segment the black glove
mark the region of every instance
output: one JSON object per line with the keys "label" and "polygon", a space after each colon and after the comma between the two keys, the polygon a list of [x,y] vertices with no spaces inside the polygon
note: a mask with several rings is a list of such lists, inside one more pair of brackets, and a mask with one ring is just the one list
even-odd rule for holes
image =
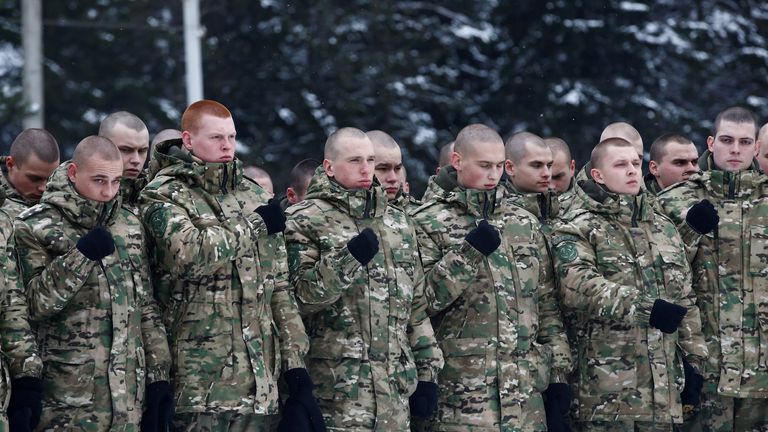
{"label": "black glove", "polygon": [[286,216],[280,205],[280,201],[275,198],[271,198],[266,205],[260,206],[255,210],[264,221],[266,225],[268,236],[279,232],[283,232],[285,229]]}
{"label": "black glove", "polygon": [[570,432],[571,430],[568,424],[567,417],[570,408],[571,400],[571,394],[569,386],[563,383],[551,383],[543,393],[547,425],[547,430],[554,432]]}
{"label": "black glove", "polygon": [[365,228],[362,232],[348,241],[347,246],[348,249],[355,259],[364,266],[367,265],[379,250],[379,242],[376,235],[371,228]]}
{"label": "black glove", "polygon": [[432,382],[419,381],[416,390],[409,398],[409,404],[411,416],[426,418],[430,417],[437,407],[437,399],[438,385]]}
{"label": "black glove", "polygon": [[468,233],[465,238],[473,247],[487,257],[496,250],[501,243],[500,235],[496,229],[489,224],[487,220],[484,219],[479,222],[478,226]]}
{"label": "black glove", "polygon": [[285,404],[280,423],[278,427],[279,432],[311,431],[316,432],[325,432],[326,428],[322,414],[312,392],[313,388],[313,384],[306,369],[302,368],[296,368],[286,371],[283,375],[286,383],[288,387],[289,397]]}
{"label": "black glove", "polygon": [[97,226],[81,237],[76,246],[79,251],[89,259],[94,261],[99,260],[111,254],[115,251],[115,245],[112,235],[103,227]]}
{"label": "black glove", "polygon": [[146,389],[145,408],[141,422],[141,432],[166,432],[171,427],[171,423],[174,412],[173,394],[170,385],[168,381],[157,381],[148,385]]}
{"label": "black glove", "polygon": [[719,216],[716,209],[708,200],[705,199],[693,205],[688,211],[686,218],[687,224],[698,233],[703,235],[711,232],[719,225]]}
{"label": "black glove", "polygon": [[686,308],[666,301],[661,299],[656,299],[652,308],[649,321],[649,325],[658,329],[665,333],[672,333],[676,331],[687,312]]}
{"label": "black glove", "polygon": [[32,377],[23,377],[11,381],[11,396],[9,405],[7,409],[7,413],[9,421],[10,430],[14,432],[29,432],[34,431],[41,419],[42,405],[42,395],[43,387],[42,380]]}
{"label": "black glove", "polygon": [[696,369],[683,359],[683,363],[685,376],[685,385],[681,395],[681,401],[683,405],[691,405],[695,407],[700,404],[700,396],[703,386],[704,378]]}

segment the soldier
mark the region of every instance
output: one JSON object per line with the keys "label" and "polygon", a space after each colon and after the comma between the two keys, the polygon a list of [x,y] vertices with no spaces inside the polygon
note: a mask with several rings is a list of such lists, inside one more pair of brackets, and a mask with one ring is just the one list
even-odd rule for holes
{"label": "soldier", "polygon": [[[760,171],[754,159],[757,124],[754,114],[745,108],[731,107],[719,113],[714,123],[713,134],[707,138],[708,148],[699,159],[700,172],[662,192],[658,197],[664,209],[676,223],[693,250],[692,267],[695,293],[702,313],[704,335],[710,355],[701,370],[705,380],[700,413],[690,425],[690,430],[721,431],[768,430],[768,299],[768,223],[765,218],[768,213],[768,177]],[[712,203],[704,207],[698,203],[702,199]],[[687,236],[685,231],[698,234]]]}
{"label": "soldier", "polygon": [[265,170],[257,166],[246,166],[243,170],[245,176],[248,177],[257,183],[263,189],[273,195],[274,195],[274,189],[272,179],[269,173]]}
{"label": "soldier", "polygon": [[[429,181],[435,196],[414,212],[413,217],[419,226],[419,245],[425,271],[426,290],[430,311],[435,317],[436,335],[445,356],[445,366],[438,379],[440,387],[438,409],[433,428],[438,431],[524,431],[565,430],[564,417],[569,405],[568,386],[564,384],[571,367],[570,353],[555,299],[550,259],[543,234],[535,217],[504,199],[504,189],[498,186],[505,160],[503,140],[496,132],[484,125],[474,124],[463,128],[457,136],[451,162]],[[546,404],[541,393],[547,393]]]}
{"label": "soldier", "polygon": [[39,203],[19,215],[14,226],[21,273],[28,299],[30,319],[35,324],[43,362],[43,412],[39,430],[137,431],[141,419],[142,430],[166,430],[173,406],[169,383],[170,355],[162,322],[151,293],[142,225],[136,216],[121,207],[118,191],[123,168],[120,151],[107,138],[91,136],[82,140],[76,148],[72,160],[61,165],[53,174]]}
{"label": "soldier", "polygon": [[0,178],[0,190],[4,193],[6,198],[2,207],[8,214],[12,218],[39,201],[45,189],[49,177],[59,164],[59,148],[56,140],[49,132],[43,129],[30,128],[23,131],[17,136],[11,145],[9,155],[0,157],[0,166],[3,174]]}
{"label": "soldier", "polygon": [[760,128],[757,139],[756,154],[756,158],[758,162],[763,173],[768,173],[768,122]]}
{"label": "soldier", "polygon": [[374,172],[377,179],[386,192],[389,203],[408,213],[418,206],[415,200],[412,201],[409,194],[404,189],[403,177],[404,171],[401,150],[397,142],[389,135],[383,131],[375,130],[366,133],[373,144],[376,160]]}
{"label": "soldier", "polygon": [[552,152],[540,137],[529,132],[518,132],[509,137],[505,145],[505,169],[507,176],[504,186],[507,191],[507,195],[514,204],[528,211],[537,217],[541,223],[545,234],[549,234],[549,227],[557,216],[559,208],[559,203],[557,195],[550,191],[551,170],[553,163]]}
{"label": "soldier", "polygon": [[451,160],[451,156],[453,152],[454,147],[454,143],[453,141],[444,145],[440,148],[438,165],[436,168],[435,174],[438,174],[442,167],[449,165]]}
{"label": "soldier", "polygon": [[575,161],[571,157],[571,151],[567,144],[563,139],[556,137],[548,137],[543,140],[551,150],[553,157],[553,162],[551,170],[550,188],[560,194],[571,190],[573,186],[573,180],[575,172]]}
{"label": "soldier", "polygon": [[426,310],[423,292],[423,279],[414,227],[403,211],[388,205],[386,192],[374,182],[374,147],[367,135],[356,128],[342,128],[330,135],[325,145],[325,158],[312,179],[305,200],[289,208],[288,227],[286,231],[291,278],[296,288],[296,296],[311,338],[308,368],[317,386],[316,391],[329,430],[408,431],[410,415],[427,418],[435,408],[437,387],[435,381],[443,363]]}
{"label": "soldier", "polygon": [[303,356],[307,353],[307,338],[288,282],[283,235],[285,216],[267,192],[243,175],[242,162],[235,157],[235,127],[230,111],[218,102],[202,100],[189,105],[182,117],[182,139],[162,142],[154,150],[149,183],[142,193],[140,202],[142,217],[153,240],[150,246],[151,265],[174,276],[167,285],[156,289],[169,329],[169,341],[174,354],[172,373],[176,404],[175,429],[181,431],[265,431],[278,408],[277,380],[282,369],[291,392],[283,420],[295,426],[295,430],[307,430],[313,423],[316,430],[322,430],[322,422],[312,395],[312,384],[304,368]]}
{"label": "soldier", "polygon": [[678,357],[699,370],[707,354],[703,339],[699,312],[691,286],[691,274],[682,241],[672,222],[655,209],[653,195],[640,188],[640,160],[632,144],[620,138],[608,138],[593,148],[591,162],[591,179],[576,186],[576,199],[581,201],[569,214],[566,222],[558,224],[553,233],[553,250],[564,306],[577,316],[579,360],[573,386],[578,404],[576,416],[580,431],[621,431],[672,430],[672,423],[683,423],[683,410],[680,397],[684,382],[689,384]]}
{"label": "soldier", "polygon": [[144,165],[147,159],[149,147],[149,132],[143,121],[134,114],[124,111],[119,111],[106,116],[101,122],[98,135],[107,138],[115,144],[120,151],[123,162],[123,171],[120,191],[122,204],[127,208],[138,214],[138,200],[141,189],[146,185],[147,181]]}
{"label": "soldier", "polygon": [[698,171],[698,151],[691,140],[679,134],[669,133],[660,136],[651,144],[650,153],[649,172],[644,178],[644,182],[648,190],[656,195],[663,189],[679,182],[686,181],[690,176]]}
{"label": "soldier", "polygon": [[288,206],[296,204],[303,200],[307,190],[308,186],[313,175],[320,163],[314,159],[304,159],[295,165],[291,171],[289,177],[289,185],[286,190],[286,195],[284,199],[281,203],[281,207],[285,210]]}

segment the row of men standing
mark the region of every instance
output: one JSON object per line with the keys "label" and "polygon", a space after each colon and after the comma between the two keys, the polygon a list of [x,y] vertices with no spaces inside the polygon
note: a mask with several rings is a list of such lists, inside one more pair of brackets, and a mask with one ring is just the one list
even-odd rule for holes
{"label": "row of men standing", "polygon": [[[163,430],[175,400],[174,430],[269,430],[282,404],[282,430],[405,430],[416,427],[437,430],[568,430],[569,386],[575,391],[575,426],[584,430],[669,430],[683,419],[683,402],[698,400],[697,381],[704,384],[702,408],[687,426],[711,430],[759,430],[765,426],[766,346],[765,289],[758,281],[761,276],[761,171],[748,169],[755,149],[756,121],[735,108],[718,117],[701,173],[662,192],[660,201],[641,187],[638,150],[621,136],[603,138],[570,191],[556,198],[541,179],[531,182],[526,165],[538,150],[551,165],[552,153],[533,136],[518,134],[505,145],[497,133],[482,125],[469,125],[458,134],[449,163],[431,180],[422,205],[407,199],[400,188],[381,188],[373,175],[384,153],[400,153],[388,135],[343,128],[328,137],[322,166],[315,171],[303,201],[289,208],[287,222],[276,201],[245,176],[234,154],[235,125],[225,107],[210,100],[190,105],[182,119],[182,137],[155,146],[146,183],[142,183],[140,167],[129,168],[111,140],[93,136],[81,141],[72,159],[55,169],[38,204],[20,214],[8,243],[9,257],[17,252],[23,283],[9,286],[4,341],[13,380],[9,416],[13,422],[33,412],[35,393],[42,393],[44,409],[39,429],[130,430]],[[56,166],[58,161],[39,149],[31,154]],[[551,226],[560,205],[569,207],[560,223]],[[715,174],[722,201],[706,185]],[[288,399],[280,401],[278,380],[282,375]],[[750,273],[723,270],[736,261]],[[731,242],[726,260],[719,241]]]}

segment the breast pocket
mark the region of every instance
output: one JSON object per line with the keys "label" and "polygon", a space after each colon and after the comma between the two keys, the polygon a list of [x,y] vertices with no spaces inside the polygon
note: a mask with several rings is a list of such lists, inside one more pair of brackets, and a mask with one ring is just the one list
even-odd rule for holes
{"label": "breast pocket", "polygon": [[597,396],[619,393],[623,394],[636,388],[637,384],[635,353],[635,342],[632,336],[633,332],[614,332],[610,334],[605,334],[589,339],[587,352],[582,364],[582,383],[586,395]]}

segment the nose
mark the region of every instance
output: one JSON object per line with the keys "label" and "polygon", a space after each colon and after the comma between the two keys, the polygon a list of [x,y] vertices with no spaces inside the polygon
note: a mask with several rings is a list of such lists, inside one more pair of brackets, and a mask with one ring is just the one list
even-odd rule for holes
{"label": "nose", "polygon": [[47,184],[46,181],[41,181],[37,186],[37,191],[41,193],[41,194],[45,192]]}

